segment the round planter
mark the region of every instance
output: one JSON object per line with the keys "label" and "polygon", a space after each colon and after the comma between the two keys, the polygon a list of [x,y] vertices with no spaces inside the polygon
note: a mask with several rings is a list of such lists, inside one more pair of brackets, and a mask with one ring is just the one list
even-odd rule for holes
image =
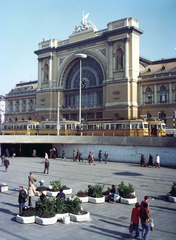
{"label": "round planter", "polygon": [[171,197],[171,195],[168,191],[167,195],[168,199],[170,195]]}
{"label": "round planter", "polygon": [[30,217],[24,216],[20,216],[19,213],[16,217],[16,221],[19,223],[28,224],[36,222],[35,221],[35,216],[28,216]]}
{"label": "round planter", "polygon": [[83,203],[90,201],[89,200],[89,196],[85,196],[87,197],[78,197],[82,202]]}
{"label": "round planter", "polygon": [[71,221],[80,222],[88,221],[90,217],[90,213],[88,211],[86,214],[82,214],[78,215],[70,213],[70,219]]}
{"label": "round planter", "polygon": [[169,201],[172,202],[176,202],[176,197],[172,196],[169,196]]}
{"label": "round planter", "polygon": [[64,217],[69,216],[69,213],[65,213],[61,214],[57,213],[56,216],[58,221],[59,219],[59,221],[63,220]]}
{"label": "round planter", "polygon": [[133,198],[126,198],[120,197],[120,202],[126,204],[135,204],[137,201],[137,197]]}
{"label": "round planter", "polygon": [[57,221],[57,216],[56,216],[49,218],[43,218],[36,216],[36,223],[42,225],[51,225],[56,223]]}
{"label": "round planter", "polygon": [[[120,196],[116,196],[116,202],[120,202]],[[104,195],[106,201],[107,199],[108,201],[108,196],[110,195]]]}
{"label": "round planter", "polygon": [[70,189],[64,189],[63,192],[64,194],[68,195],[72,193],[72,188],[68,188]]}
{"label": "round planter", "polygon": [[105,201],[105,196],[99,198],[89,197],[89,202],[94,203],[104,203]]}
{"label": "round planter", "polygon": [[56,197],[59,192],[60,191],[55,192],[51,191],[47,191],[47,195],[51,197]]}
{"label": "round planter", "polygon": [[[35,196],[39,196],[39,191],[36,191]],[[43,191],[43,194],[47,195],[47,191]]]}
{"label": "round planter", "polygon": [[64,216],[63,219],[63,223],[66,224],[70,224],[70,216]]}

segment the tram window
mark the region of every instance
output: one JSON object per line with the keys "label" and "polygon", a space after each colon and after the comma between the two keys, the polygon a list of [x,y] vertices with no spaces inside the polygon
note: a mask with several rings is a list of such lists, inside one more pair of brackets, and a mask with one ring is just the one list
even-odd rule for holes
{"label": "tram window", "polygon": [[46,125],[46,129],[49,129],[50,126],[48,125]]}
{"label": "tram window", "polygon": [[136,125],[134,124],[131,125],[133,130],[134,129],[136,128]]}
{"label": "tram window", "polygon": [[144,128],[142,127],[142,123],[139,124],[139,129],[140,129]]}
{"label": "tram window", "polygon": [[104,124],[101,124],[101,129],[104,129]]}
{"label": "tram window", "polygon": [[88,128],[89,127],[85,124],[83,124],[83,130],[87,130]]}
{"label": "tram window", "polygon": [[50,129],[54,129],[54,125],[52,125],[51,124]]}
{"label": "tram window", "polygon": [[75,124],[72,124],[72,129],[75,129]]}
{"label": "tram window", "polygon": [[23,129],[27,129],[27,125],[23,125]]}
{"label": "tram window", "polygon": [[109,129],[109,125],[107,123],[106,125],[106,129]]}
{"label": "tram window", "polygon": [[126,125],[127,129],[130,129],[130,124],[128,124]]}
{"label": "tram window", "polygon": [[114,129],[115,128],[113,123],[112,125],[111,123],[111,129]]}
{"label": "tram window", "polygon": [[65,125],[60,125],[60,129],[63,130],[65,129]]}
{"label": "tram window", "polygon": [[162,124],[161,127],[162,125],[162,129],[166,129],[166,125]]}
{"label": "tram window", "polygon": [[10,126],[11,125],[8,125],[8,129],[11,129]]}
{"label": "tram window", "polygon": [[14,125],[14,129],[17,129],[17,127],[18,126]]}
{"label": "tram window", "polygon": [[116,129],[122,129],[122,125],[120,124],[116,124]]}
{"label": "tram window", "polygon": [[148,127],[148,125],[146,124],[144,124],[144,129],[147,129]]}
{"label": "tram window", "polygon": [[100,125],[98,123],[96,126],[97,131],[98,130],[100,129]]}
{"label": "tram window", "polygon": [[71,124],[67,124],[67,129],[71,129]]}
{"label": "tram window", "polygon": [[39,129],[39,125],[37,125],[39,124],[35,125],[35,129]]}
{"label": "tram window", "polygon": [[88,130],[93,130],[93,125],[88,125]]}

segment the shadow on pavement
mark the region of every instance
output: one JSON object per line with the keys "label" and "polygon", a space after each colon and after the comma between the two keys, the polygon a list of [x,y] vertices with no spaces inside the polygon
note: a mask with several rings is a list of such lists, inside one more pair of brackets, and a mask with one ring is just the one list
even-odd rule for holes
{"label": "shadow on pavement", "polygon": [[1,208],[0,207],[0,212],[6,213],[11,215],[16,216],[16,213],[14,213],[7,209]]}
{"label": "shadow on pavement", "polygon": [[132,172],[117,172],[113,174],[116,174],[114,175],[127,176],[143,176],[143,174]]}
{"label": "shadow on pavement", "polygon": [[16,204],[12,204],[7,202],[1,202],[4,204],[14,207],[18,207],[20,205]]}

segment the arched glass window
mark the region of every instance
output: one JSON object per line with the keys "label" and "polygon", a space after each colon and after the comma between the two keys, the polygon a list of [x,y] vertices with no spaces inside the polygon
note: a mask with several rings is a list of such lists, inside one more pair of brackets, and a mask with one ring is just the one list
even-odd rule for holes
{"label": "arched glass window", "polygon": [[152,103],[152,90],[149,86],[146,90],[146,103],[148,104]]}
{"label": "arched glass window", "polygon": [[30,101],[29,110],[32,111],[33,109],[33,100],[31,98]]}
{"label": "arched glass window", "polygon": [[16,104],[16,111],[19,112],[19,101],[17,101]]}
{"label": "arched glass window", "polygon": [[118,69],[123,69],[123,51],[120,49],[118,49],[117,54],[116,67],[116,69],[120,70]]}
{"label": "arched glass window", "polygon": [[147,120],[150,120],[152,117],[153,116],[149,113],[147,113]]}
{"label": "arched glass window", "polygon": [[166,125],[166,114],[163,112],[161,112],[159,116],[159,117],[162,121],[163,119]]}
{"label": "arched glass window", "polygon": [[13,112],[13,102],[10,102],[10,112]]}
{"label": "arched glass window", "polygon": [[167,101],[167,91],[165,86],[162,86],[160,89],[160,103],[166,103]]}

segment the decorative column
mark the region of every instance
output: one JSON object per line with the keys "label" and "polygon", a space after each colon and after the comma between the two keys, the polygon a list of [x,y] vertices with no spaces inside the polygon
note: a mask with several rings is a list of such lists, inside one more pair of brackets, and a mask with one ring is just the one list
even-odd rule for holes
{"label": "decorative column", "polygon": [[129,76],[129,55],[128,57],[129,47],[128,49],[129,45],[128,47],[129,44],[128,43],[129,39],[128,38],[124,38],[125,48],[125,57],[124,61],[125,69],[125,78],[128,78]]}
{"label": "decorative column", "polygon": [[173,84],[169,83],[169,103],[172,103],[172,85]]}
{"label": "decorative column", "polygon": [[157,104],[157,85],[155,83],[154,88],[154,104]]}
{"label": "decorative column", "polygon": [[38,58],[38,89],[41,89],[42,77],[42,59],[40,58]]}
{"label": "decorative column", "polygon": [[109,43],[108,41],[109,47],[109,79],[110,81],[113,77],[113,62],[112,64],[113,58],[113,51],[112,47],[113,43],[111,40]]}
{"label": "decorative column", "polygon": [[52,57],[53,59],[52,54],[49,58],[49,88],[52,88]]}

